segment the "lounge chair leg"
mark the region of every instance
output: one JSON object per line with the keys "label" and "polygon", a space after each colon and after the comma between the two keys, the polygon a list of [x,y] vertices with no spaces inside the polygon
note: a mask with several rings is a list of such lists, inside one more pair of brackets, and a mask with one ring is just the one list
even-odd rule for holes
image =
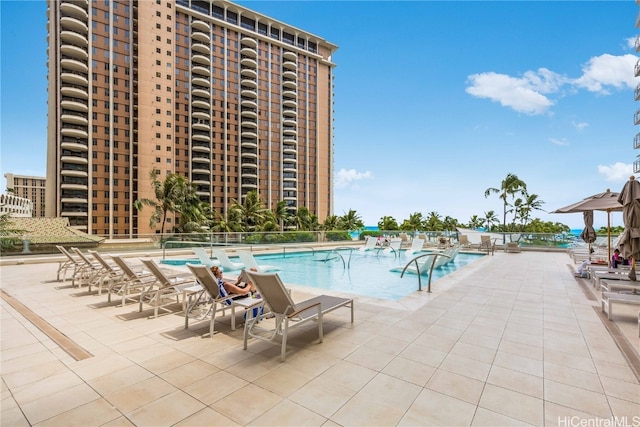
{"label": "lounge chair leg", "polygon": [[286,352],[286,346],[288,327],[288,320],[286,317],[284,320],[284,327],[282,335],[281,352],[281,362],[285,362]]}

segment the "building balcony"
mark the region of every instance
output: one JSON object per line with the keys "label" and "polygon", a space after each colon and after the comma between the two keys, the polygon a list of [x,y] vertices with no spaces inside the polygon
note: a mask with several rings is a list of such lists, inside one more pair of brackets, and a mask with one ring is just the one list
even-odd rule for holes
{"label": "building balcony", "polygon": [[60,36],[61,40],[63,43],[77,46],[81,47],[88,48],[88,40],[86,36],[82,34],[76,32],[70,31],[61,31]]}
{"label": "building balcony", "polygon": [[194,110],[196,111],[192,111],[192,118],[199,120],[204,120],[208,121],[210,118],[210,114],[207,112],[200,110]]}
{"label": "building balcony", "polygon": [[243,36],[241,40],[241,46],[245,47],[249,47],[255,49],[257,48],[257,41],[254,39],[249,37]]}
{"label": "building balcony", "polygon": [[63,183],[65,182],[61,183],[61,189],[66,190],[64,189],[71,190],[87,190],[88,186],[86,182],[85,184],[79,183]]}
{"label": "building balcony", "polygon": [[79,152],[88,152],[88,147],[86,143],[81,142],[81,140],[77,140],[73,141],[63,140],[61,143],[61,149]]}
{"label": "building balcony", "polygon": [[88,79],[86,74],[75,72],[64,72],[64,70],[61,74],[61,81],[67,84],[88,87]]}
{"label": "building balcony", "polygon": [[640,60],[639,58],[634,67],[634,75],[635,77],[639,77],[640,75]]}
{"label": "building balcony", "polygon": [[67,96],[73,98],[84,99],[88,99],[88,89],[85,87],[67,84],[62,86],[60,90],[62,96]]}
{"label": "building balcony", "polygon": [[60,62],[62,71],[75,71],[83,73],[88,75],[88,66],[86,62],[79,61],[75,59],[67,58],[63,58]]}
{"label": "building balcony", "polygon": [[63,109],[73,110],[83,112],[88,112],[88,106],[86,101],[80,100],[63,99],[60,104]]}
{"label": "building balcony", "polygon": [[[209,156],[205,156],[195,155],[191,158],[192,163],[197,163],[201,165],[198,167],[194,165],[193,167],[194,171],[197,169],[205,170],[209,170],[208,164],[209,166],[210,162]],[[206,164],[208,166],[202,166]]]}
{"label": "building balcony", "polygon": [[254,48],[248,47],[242,47],[240,52],[242,58],[246,57],[247,58],[256,59],[257,57],[257,52]]}
{"label": "building balcony", "polygon": [[294,63],[297,62],[297,55],[295,52],[289,51],[284,51],[282,55],[283,59],[287,61],[293,61]]}
{"label": "building balcony", "polygon": [[283,117],[288,118],[293,118],[291,119],[297,120],[297,113],[296,109],[290,108],[283,108],[282,113]]}
{"label": "building balcony", "polygon": [[209,89],[211,87],[210,80],[208,79],[203,78],[194,76],[191,81],[193,87],[194,86],[198,86]]}
{"label": "building balcony", "polygon": [[296,120],[287,117],[283,119],[283,126],[284,128],[288,128],[290,127],[296,130],[297,124]]}
{"label": "building balcony", "polygon": [[210,103],[207,101],[201,98],[197,98],[199,99],[195,99],[192,101],[192,105],[195,109],[196,108],[210,109],[211,107]]}
{"label": "building balcony", "polygon": [[88,164],[88,159],[84,157],[76,156],[64,155],[61,157],[61,161],[71,164]]}
{"label": "building balcony", "polygon": [[253,119],[246,118],[241,121],[242,130],[258,129],[257,128],[257,120]]}
{"label": "building balcony", "polygon": [[283,107],[291,108],[295,109],[297,107],[297,103],[295,99],[283,99]]}
{"label": "building balcony", "polygon": [[87,170],[77,169],[66,169],[63,167],[60,172],[62,176],[77,177],[87,178],[88,174]]}
{"label": "building balcony", "polygon": [[77,115],[75,114],[63,113],[61,116],[61,121],[64,123],[81,125],[88,126],[88,120],[86,116]]}
{"label": "building balcony", "polygon": [[192,91],[192,96],[197,97],[208,99],[210,99],[211,95],[208,89],[197,88],[193,88]]}
{"label": "building balcony", "polygon": [[196,31],[192,32],[192,39],[195,41],[206,44],[209,47],[211,43],[211,39],[208,33],[208,29],[206,32],[198,31]]}
{"label": "building balcony", "polygon": [[255,89],[247,88],[248,87],[243,87],[241,92],[241,96],[244,97],[255,99],[257,98],[257,93]]}
{"label": "building balcony", "polygon": [[243,178],[242,181],[241,186],[244,188],[258,189],[256,188],[258,187],[257,180],[249,179],[245,181]]}
{"label": "building balcony", "polygon": [[634,138],[634,149],[640,149],[640,133],[638,133]]}
{"label": "building balcony", "polygon": [[294,99],[297,97],[297,92],[294,90],[284,90],[282,94],[283,98]]}
{"label": "building balcony", "polygon": [[257,159],[257,153],[252,151],[242,151],[241,156],[241,158],[246,159]]}
{"label": "building balcony", "polygon": [[192,140],[196,141],[200,141],[209,143],[211,140],[211,138],[209,134],[208,133],[200,132],[193,132],[192,136]]}
{"label": "building balcony", "polygon": [[208,33],[210,32],[210,28],[209,24],[204,21],[196,19],[194,20],[193,20],[191,24],[192,30],[193,33],[198,32],[198,31]]}
{"label": "building balcony", "polygon": [[253,109],[242,109],[241,113],[241,117],[244,118],[248,118],[252,119],[257,120],[257,112]]}
{"label": "building balcony", "polygon": [[[61,28],[64,30],[73,31],[84,35],[88,34],[88,27],[85,23],[78,19],[71,17],[67,16],[60,19]],[[86,17],[83,19],[86,20]]]}
{"label": "building balcony", "polygon": [[69,2],[60,3],[60,9],[61,13],[65,16],[69,16],[74,17],[81,20],[85,20],[88,18],[88,14],[86,10],[81,7],[77,4]]}
{"label": "building balcony", "polygon": [[203,145],[196,143],[195,142],[192,146],[192,151],[195,152],[206,153],[210,153],[211,151],[210,147],[207,145]]}
{"label": "building balcony", "polygon": [[634,173],[640,173],[640,159],[636,159],[638,160],[635,160],[633,165],[634,171]]}
{"label": "building balcony", "polygon": [[285,140],[289,138],[290,138],[295,141],[295,140],[297,136],[297,128],[292,126],[285,126],[282,131],[283,131],[284,138]]}
{"label": "building balcony", "polygon": [[640,123],[640,109],[638,112],[637,110],[634,116],[634,123],[635,125],[639,125]]}
{"label": "building balcony", "polygon": [[286,90],[291,90],[295,92],[297,92],[297,88],[298,86],[296,81],[295,80],[287,79],[283,81],[283,88]]}
{"label": "building balcony", "polygon": [[252,109],[257,111],[257,103],[252,99],[242,99],[241,102],[241,107],[243,108],[247,108]]}
{"label": "building balcony", "polygon": [[283,70],[286,71],[286,70],[293,71],[297,71],[297,66],[296,62],[290,61],[284,61],[282,65]]}
{"label": "building balcony", "polygon": [[194,165],[193,163],[191,170],[193,175],[204,175],[208,176],[210,175],[210,171],[208,166],[203,163],[195,163]]}
{"label": "building balcony", "polygon": [[196,65],[194,65],[191,70],[193,76],[201,76],[204,78],[209,79],[211,75],[211,72],[209,67],[205,67]]}
{"label": "building balcony", "polygon": [[211,50],[208,44],[200,43],[201,42],[196,42],[191,45],[192,53],[196,54],[200,54],[210,56],[211,52]]}
{"label": "building balcony", "polygon": [[88,138],[88,132],[85,130],[80,128],[65,126],[64,125],[60,131],[60,132],[62,136],[65,136],[73,138]]}
{"label": "building balcony", "polygon": [[257,84],[257,80],[256,79],[248,78],[243,78],[241,81],[242,89],[243,89],[247,88],[256,90],[258,86]]}
{"label": "building balcony", "polygon": [[242,68],[241,71],[241,76],[244,78],[249,78],[255,80],[257,80],[257,74],[256,70],[248,68]]}
{"label": "building balcony", "polygon": [[295,146],[295,145],[293,146],[283,146],[283,153],[285,156],[286,159],[286,155],[295,155],[297,154],[297,150]]}
{"label": "building balcony", "polygon": [[241,137],[244,138],[251,138],[255,139],[257,138],[257,134],[255,130],[249,129],[242,129],[241,133]]}
{"label": "building balcony", "polygon": [[283,80],[284,79],[288,79],[297,80],[297,73],[294,71],[289,70],[285,70],[282,75]]}
{"label": "building balcony", "polygon": [[61,53],[67,57],[73,58],[82,61],[88,61],[88,52],[83,48],[73,45],[69,44],[65,44],[60,47]]}
{"label": "building balcony", "polygon": [[64,197],[64,196],[60,198],[61,203],[82,203],[86,204],[88,203],[88,199],[85,197],[86,198],[76,197]]}
{"label": "building balcony", "polygon": [[242,67],[257,69],[257,63],[255,59],[245,57],[241,59],[240,63]]}
{"label": "building balcony", "polygon": [[243,140],[241,143],[241,147],[244,149],[257,150],[258,146],[257,141],[255,140],[252,141],[248,140]]}
{"label": "building balcony", "polygon": [[199,65],[204,66],[208,68],[211,64],[211,62],[209,58],[203,55],[198,54],[194,54],[192,57],[192,62]]}
{"label": "building balcony", "polygon": [[63,207],[61,214],[62,217],[87,217],[89,212],[85,211],[75,210],[70,210],[66,211]]}
{"label": "building balcony", "polygon": [[196,178],[195,175],[192,181],[192,182],[197,185],[208,185],[210,184],[210,180],[207,176],[207,178]]}

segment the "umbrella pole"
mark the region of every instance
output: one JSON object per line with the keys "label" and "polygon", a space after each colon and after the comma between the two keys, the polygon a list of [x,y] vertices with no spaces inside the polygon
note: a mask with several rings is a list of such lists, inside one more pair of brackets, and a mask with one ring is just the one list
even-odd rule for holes
{"label": "umbrella pole", "polygon": [[610,210],[607,210],[607,216],[608,220],[607,225],[608,248],[608,261],[610,264],[611,260],[611,235],[610,216]]}

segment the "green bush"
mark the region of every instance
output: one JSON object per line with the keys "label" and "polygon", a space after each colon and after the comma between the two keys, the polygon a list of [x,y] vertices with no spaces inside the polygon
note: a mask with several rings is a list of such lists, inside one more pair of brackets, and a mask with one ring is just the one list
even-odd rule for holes
{"label": "green bush", "polygon": [[337,241],[348,240],[352,240],[351,236],[348,232],[343,230],[344,231],[327,231],[326,234],[326,239],[329,241]]}
{"label": "green bush", "polygon": [[382,232],[373,230],[365,230],[361,232],[359,236],[359,240],[366,240],[366,237],[369,236],[377,238],[378,237],[382,235]]}
{"label": "green bush", "polygon": [[261,234],[252,234],[245,237],[247,238],[244,239],[246,243],[253,244],[261,243],[263,239],[263,235]]}

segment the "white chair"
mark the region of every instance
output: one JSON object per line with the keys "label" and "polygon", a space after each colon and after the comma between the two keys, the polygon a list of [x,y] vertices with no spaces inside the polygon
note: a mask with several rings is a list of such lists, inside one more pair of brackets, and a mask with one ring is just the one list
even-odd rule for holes
{"label": "white chair", "polygon": [[150,272],[154,275],[156,279],[154,284],[143,291],[140,296],[139,305],[139,311],[142,312],[143,302],[152,306],[154,310],[154,318],[158,318],[158,313],[160,309],[170,312],[166,307],[171,304],[180,302],[180,297],[191,288],[194,293],[198,289],[193,289],[195,283],[195,279],[191,273],[178,273],[171,275],[165,274],[153,260],[149,259],[142,259],[141,261]]}
{"label": "white chair", "polygon": [[236,252],[246,269],[256,269],[254,270],[260,272],[275,271],[280,269],[274,266],[266,265],[259,265],[251,252],[244,250],[237,250]]}
{"label": "white chair", "polygon": [[365,239],[365,245],[359,248],[359,251],[365,251],[372,250],[376,248],[377,239],[371,236],[366,236]]}
{"label": "white chair", "polygon": [[232,262],[224,249],[212,249],[212,253],[217,259],[222,267],[227,270],[239,270],[244,268],[244,264],[240,263]]}
{"label": "white chair", "polygon": [[214,265],[219,265],[219,261],[217,260],[212,260],[204,248],[200,247],[193,247],[192,250],[197,257],[201,264],[207,266],[207,267],[211,267]]}
{"label": "white chair", "polygon": [[424,243],[424,240],[420,238],[414,238],[412,241],[411,247],[405,252],[409,255],[413,255],[411,254],[422,251]]}

